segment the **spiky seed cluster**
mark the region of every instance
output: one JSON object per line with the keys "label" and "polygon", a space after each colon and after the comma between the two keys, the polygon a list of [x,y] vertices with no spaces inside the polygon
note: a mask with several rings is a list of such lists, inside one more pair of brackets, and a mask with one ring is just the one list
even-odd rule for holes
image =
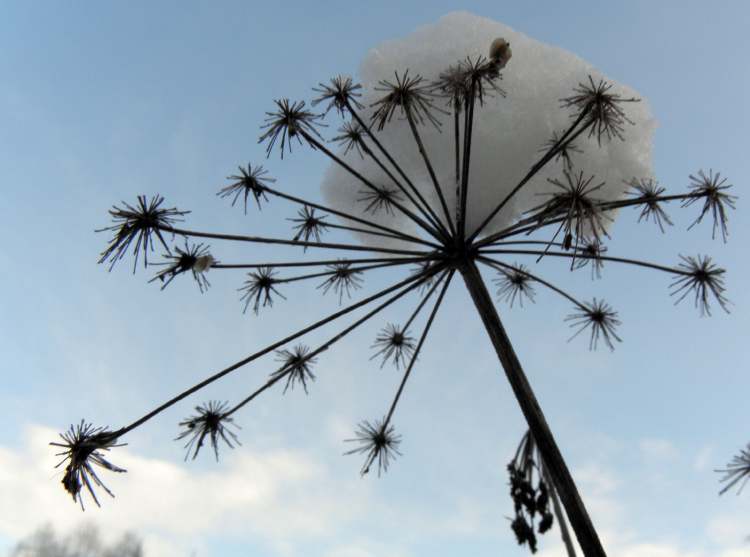
{"label": "spiky seed cluster", "polygon": [[105,459],[101,451],[108,451],[112,448],[125,445],[116,443],[117,439],[110,430],[102,427],[95,427],[83,420],[76,426],[71,425],[67,432],[59,434],[63,442],[51,442],[50,445],[65,449],[55,455],[65,457],[55,467],[57,468],[67,462],[62,482],[65,489],[72,497],[74,501],[78,501],[83,511],[84,507],[82,493],[84,486],[96,505],[101,506],[94,490],[94,485],[101,488],[113,498],[114,494],[103,484],[92,465],[114,472],[122,473],[127,471],[112,464]]}
{"label": "spiky seed cluster", "polygon": [[714,264],[709,256],[680,256],[681,261],[678,265],[676,274],[677,278],[669,285],[672,290],[670,294],[677,297],[675,305],[679,303],[690,294],[694,295],[694,304],[700,311],[701,316],[711,316],[710,303],[712,296],[725,312],[729,313],[728,305],[729,301],[725,296],[724,276],[725,270]]}
{"label": "spiky seed cluster", "polygon": [[390,359],[397,369],[404,365],[414,352],[416,346],[414,337],[408,335],[406,329],[394,324],[389,324],[379,332],[371,348],[379,349],[371,356],[371,360],[382,356],[382,361],[380,366],[381,370]]}
{"label": "spiky seed cluster", "polygon": [[162,283],[161,290],[165,289],[172,281],[176,276],[190,271],[202,294],[211,285],[204,274],[217,262],[209,252],[209,247],[201,243],[197,244],[190,244],[186,238],[185,243],[185,248],[175,247],[176,255],[166,254],[164,256],[167,261],[156,265],[168,265],[165,269],[156,274],[149,282],[152,282],[158,279]]}
{"label": "spiky seed cluster", "polygon": [[287,299],[276,289],[275,285],[281,281],[275,278],[277,272],[271,267],[261,267],[256,270],[249,272],[243,286],[238,290],[243,293],[240,300],[245,302],[243,312],[246,312],[251,302],[253,303],[253,312],[257,315],[260,307],[273,306],[273,295],[278,295],[283,299]]}
{"label": "spiky seed cluster", "polygon": [[294,137],[301,146],[306,135],[315,136],[322,139],[315,127],[321,124],[317,121],[322,117],[305,109],[305,101],[290,102],[288,98],[274,100],[278,110],[271,112],[267,112],[265,122],[260,128],[267,130],[259,137],[258,144],[268,140],[266,151],[268,158],[280,137],[280,152],[282,160],[285,147],[292,153],[291,141]]}
{"label": "spiky seed cluster", "polygon": [[364,143],[364,137],[367,132],[359,123],[350,121],[345,123],[338,131],[339,135],[332,138],[331,141],[339,143],[340,146],[344,147],[344,155],[346,155],[354,148],[361,158],[364,158],[363,149],[367,149]]}
{"label": "spiky seed cluster", "polygon": [[576,174],[563,170],[565,182],[555,179],[547,179],[550,184],[563,191],[551,193],[549,201],[528,211],[533,216],[537,219],[540,227],[546,225],[553,219],[562,218],[562,222],[555,236],[562,230],[564,232],[563,247],[567,250],[591,240],[601,241],[602,236],[608,236],[604,222],[605,216],[599,207],[600,201],[591,195],[604,186],[604,182],[593,185],[594,175],[584,179],[583,171]]}
{"label": "spiky seed cluster", "polygon": [[185,428],[174,440],[189,439],[185,446],[186,452],[185,461],[189,458],[192,451],[192,460],[196,458],[206,439],[208,439],[216,458],[217,463],[219,458],[219,440],[223,440],[230,449],[237,445],[241,445],[237,436],[229,427],[240,428],[227,413],[228,406],[227,402],[211,401],[205,404],[194,407],[197,414],[180,422],[179,426]]}
{"label": "spiky seed cluster", "polygon": [[391,121],[394,115],[398,111],[400,115],[413,118],[415,123],[422,124],[428,121],[439,129],[441,124],[438,119],[434,116],[433,112],[444,112],[433,104],[432,88],[420,75],[410,76],[407,69],[401,76],[395,71],[395,83],[382,79],[374,90],[386,93],[383,97],[369,106],[376,109],[371,116],[373,123],[377,124],[378,131],[382,131],[387,123]]}
{"label": "spiky seed cluster", "polygon": [[569,315],[565,320],[570,322],[570,327],[576,329],[569,341],[576,337],[585,330],[590,330],[589,349],[595,350],[601,337],[610,349],[614,351],[614,346],[613,341],[621,342],[620,338],[615,331],[616,327],[620,325],[621,321],[617,317],[618,313],[612,309],[610,305],[601,300],[594,298],[592,302],[582,304],[578,312]]}
{"label": "spiky seed cluster", "polygon": [[537,539],[534,527],[538,518],[537,530],[538,534],[544,534],[553,526],[554,516],[550,510],[550,491],[555,488],[547,483],[543,476],[544,465],[529,431],[522,438],[514,458],[507,466],[509,476],[510,494],[514,504],[515,517],[510,524],[519,545],[527,544],[532,554],[537,552]]}
{"label": "spiky seed cluster", "polygon": [[728,220],[727,209],[735,209],[736,196],[725,193],[733,186],[729,184],[725,185],[727,178],[721,178],[720,172],[715,174],[710,170],[708,176],[701,169],[697,176],[689,175],[691,182],[689,189],[695,196],[684,200],[682,206],[685,207],[691,205],[702,198],[704,202],[700,215],[689,227],[689,229],[701,222],[705,215],[710,213],[713,223],[712,238],[715,238],[717,229],[720,228],[723,241],[726,242],[728,233],[727,224]]}
{"label": "spiky seed cluster", "polygon": [[723,494],[736,485],[740,483],[737,493],[740,493],[750,478],[750,443],[745,449],[744,449],[730,461],[724,469],[714,470],[724,475],[719,481],[726,484],[721,490],[719,494]]}
{"label": "spiky seed cluster", "polygon": [[398,449],[401,442],[401,436],[395,433],[394,426],[386,424],[385,420],[377,420],[373,423],[366,421],[359,423],[354,438],[345,440],[345,442],[359,442],[360,446],[344,453],[345,455],[358,454],[367,454],[360,472],[362,476],[368,474],[373,463],[377,460],[378,476],[387,471],[391,461],[401,454]]}
{"label": "spiky seed cluster", "polygon": [[351,290],[361,288],[363,281],[361,277],[362,272],[351,266],[351,262],[342,261],[334,264],[326,266],[330,274],[317,288],[322,289],[324,296],[331,289],[339,298],[339,304],[342,303],[344,294],[351,299]]}
{"label": "spiky seed cluster", "polygon": [[631,102],[641,102],[636,98],[626,98],[614,93],[609,93],[613,86],[601,79],[596,84],[591,75],[588,75],[589,84],[581,83],[574,89],[576,94],[559,100],[563,108],[576,108],[578,112],[572,116],[578,118],[582,113],[586,112],[587,123],[590,123],[589,137],[596,135],[599,145],[604,135],[609,140],[616,138],[624,141],[624,123],[634,125],[633,121],[629,119],[620,104]]}
{"label": "spiky seed cluster", "polygon": [[148,201],[145,195],[138,196],[138,201],[135,207],[123,201],[124,207],[113,206],[109,211],[114,225],[96,230],[96,232],[113,231],[114,235],[98,261],[99,265],[108,260],[110,272],[117,261],[123,258],[131,244],[134,244],[133,254],[134,258],[133,272],[135,272],[140,254],[143,253],[144,267],[148,266],[148,253],[153,250],[154,234],[168,253],[169,249],[162,235],[162,230],[171,228],[175,223],[184,220],[182,217],[191,211],[180,211],[175,208],[161,208],[164,198],[157,194]]}
{"label": "spiky seed cluster", "polygon": [[[321,234],[328,230],[328,225],[325,221],[325,217],[315,213],[315,209],[306,205],[298,211],[296,218],[286,219],[295,223],[294,230],[296,231],[293,240],[298,241],[309,242],[313,239],[316,243],[321,241]],[[305,245],[305,250],[308,248]]]}
{"label": "spiky seed cluster", "polygon": [[390,215],[394,215],[394,207],[403,200],[403,197],[397,189],[384,186],[378,186],[373,189],[367,189],[359,190],[359,195],[356,202],[367,203],[363,211],[374,215],[382,211]]}
{"label": "spiky seed cluster", "polygon": [[649,177],[648,179],[633,179],[629,184],[631,189],[626,193],[642,203],[642,208],[637,222],[650,219],[658,225],[663,234],[665,230],[664,225],[674,225],[669,217],[663,209],[660,203],[659,198],[666,190],[658,184],[659,183]]}
{"label": "spiky seed cluster", "polygon": [[271,379],[279,379],[286,377],[286,382],[283,393],[286,393],[289,388],[294,388],[295,384],[299,384],[303,387],[305,394],[308,394],[307,380],[315,381],[315,376],[312,371],[312,367],[318,360],[311,355],[309,346],[299,344],[291,350],[284,349],[277,352],[277,361],[282,362],[282,366],[277,370],[271,374]]}
{"label": "spiky seed cluster", "polygon": [[532,284],[533,280],[528,273],[528,268],[521,264],[513,264],[513,266],[498,268],[498,276],[493,281],[497,288],[497,295],[499,299],[508,303],[512,307],[516,300],[522,308],[523,306],[524,298],[533,303],[535,295],[535,290]]}
{"label": "spiky seed cluster", "polygon": [[557,162],[562,159],[564,171],[571,172],[573,168],[572,155],[574,153],[582,154],[583,150],[578,147],[575,143],[566,141],[558,145],[563,137],[563,133],[553,132],[552,137],[543,144],[537,152],[545,153],[558,146],[554,160]]}
{"label": "spiky seed cluster", "polygon": [[604,265],[604,261],[602,257],[609,249],[596,239],[587,241],[583,247],[578,250],[577,256],[573,261],[573,269],[581,269],[587,266],[591,266],[591,275],[592,279],[601,279],[601,275]]}
{"label": "spiky seed cluster", "polygon": [[312,89],[320,95],[311,102],[313,107],[320,103],[329,102],[323,114],[326,115],[334,107],[342,118],[345,116],[347,109],[347,104],[351,104],[358,109],[363,109],[365,106],[358,102],[357,98],[362,94],[358,91],[362,88],[361,84],[355,84],[350,76],[338,76],[330,79],[329,84],[319,83],[319,87]]}
{"label": "spiky seed cluster", "polygon": [[261,209],[261,200],[268,202],[266,192],[269,183],[273,183],[277,180],[268,176],[268,172],[260,164],[254,168],[249,163],[246,169],[241,166],[238,167],[240,174],[228,176],[227,180],[233,180],[234,182],[222,188],[217,194],[219,197],[224,198],[234,196],[230,206],[234,206],[238,199],[243,196],[245,214],[247,214],[247,208],[248,198],[252,195],[259,209]]}
{"label": "spiky seed cluster", "polygon": [[492,60],[480,56],[474,59],[469,58],[449,68],[439,75],[438,79],[432,84],[432,90],[435,95],[445,98],[448,105],[458,113],[462,111],[468,104],[472,95],[472,84],[474,96],[482,106],[485,96],[496,95],[506,97],[506,92],[496,83],[502,79],[500,72],[501,66]]}

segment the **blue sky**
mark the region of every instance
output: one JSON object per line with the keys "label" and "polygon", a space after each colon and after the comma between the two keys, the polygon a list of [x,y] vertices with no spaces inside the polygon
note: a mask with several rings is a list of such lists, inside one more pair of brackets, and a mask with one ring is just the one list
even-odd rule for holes
{"label": "blue sky", "polygon": [[[612,556],[750,556],[748,495],[719,497],[715,473],[750,437],[746,425],[748,303],[746,248],[750,230],[744,215],[750,87],[746,3],[737,1],[710,6],[700,2],[536,3],[533,7],[492,2],[283,5],[239,3],[132,3],[120,5],[7,2],[0,25],[0,181],[3,193],[0,345],[5,381],[0,396],[6,418],[0,424],[0,552],[46,521],[64,531],[85,520],[97,523],[112,537],[129,528],[145,538],[148,555],[312,555],[316,556],[521,555],[504,518],[512,513],[504,468],[525,428],[518,409],[464,288],[453,285],[396,416],[404,453],[384,478],[358,478],[359,459],[340,456],[356,422],[383,413],[400,375],[368,360],[376,322],[322,357],[310,395],[274,392],[240,414],[242,447],[215,464],[208,454],[185,464],[175,425],[205,399],[235,399],[249,392],[270,369],[268,363],[240,371],[129,435],[112,460],[130,470],[125,476],[105,480],[118,497],[82,514],[60,487],[48,441],[80,418],[117,428],[197,380],[337,307],[332,298],[305,298],[306,289],[291,289],[287,300],[257,317],[242,313],[236,290],[242,273],[209,273],[213,288],[201,296],[191,281],[177,281],[163,292],[123,264],[111,273],[95,263],[108,238],[92,231],[108,224],[107,208],[142,193],[165,195],[168,204],[191,210],[190,227],[286,236],[296,208],[276,202],[262,212],[233,210],[214,194],[239,164],[264,161],[258,128],[275,97],[311,98],[311,87],[337,73],[354,73],[369,48],[461,9],[494,19],[536,39],[571,51],[646,97],[658,122],[653,145],[654,176],[672,192],[684,191],[690,174],[710,167],[727,176],[741,198],[730,218],[730,242],[711,241],[708,223],[686,232],[696,210],[670,210],[676,225],[663,236],[631,211],[617,217],[610,252],[674,265],[678,254],[710,253],[726,270],[732,313],[700,318],[689,302],[674,308],[668,294],[669,277],[634,269],[609,267],[600,283],[550,263],[549,276],[587,297],[603,295],[621,312],[623,343],[614,351],[587,352],[585,341],[567,343],[566,304],[541,291],[536,305],[512,310],[498,303],[512,339]],[[282,188],[316,200],[327,161],[320,155],[301,148],[291,157],[263,162]],[[230,246],[219,259],[256,259],[272,252]],[[556,530],[541,542],[543,556],[563,555]],[[404,310],[383,317],[396,321]]]}

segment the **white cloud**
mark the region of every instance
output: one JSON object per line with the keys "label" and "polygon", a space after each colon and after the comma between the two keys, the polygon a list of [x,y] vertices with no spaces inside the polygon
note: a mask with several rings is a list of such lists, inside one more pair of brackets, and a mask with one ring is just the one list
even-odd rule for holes
{"label": "white cloud", "polygon": [[644,438],[639,441],[639,449],[641,453],[646,460],[660,460],[658,461],[672,460],[678,458],[679,452],[673,443],[665,439],[653,438]]}
{"label": "white cloud", "polygon": [[103,508],[97,509],[89,497],[84,500],[88,510],[82,514],[59,484],[63,470],[52,471],[57,461],[47,443],[58,436],[54,430],[38,426],[26,427],[26,445],[18,450],[0,448],[0,517],[0,534],[16,539],[26,535],[41,523],[50,522],[63,531],[77,526],[83,519],[94,519],[103,532],[120,532],[125,528],[145,534],[147,545],[160,548],[156,554],[183,553],[183,544],[174,541],[218,535],[243,536],[269,542],[291,538],[330,537],[363,513],[362,491],[342,489],[342,480],[336,480],[337,489],[331,489],[332,479],[308,454],[291,450],[255,451],[246,446],[233,451],[226,451],[217,471],[192,471],[190,467],[134,454],[125,447],[116,449],[109,455],[113,463],[129,470],[125,475],[100,471],[100,478],[117,495],[114,502],[100,489],[97,493]]}
{"label": "white cloud", "polygon": [[700,449],[696,455],[693,465],[695,470],[699,472],[705,471],[709,466],[713,452],[713,448],[709,446],[705,446]]}

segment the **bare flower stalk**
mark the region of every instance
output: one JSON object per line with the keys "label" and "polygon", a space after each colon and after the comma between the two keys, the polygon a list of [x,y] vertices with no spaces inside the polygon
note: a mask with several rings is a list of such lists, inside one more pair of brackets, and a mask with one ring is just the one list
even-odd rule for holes
{"label": "bare flower stalk", "polygon": [[[685,256],[673,267],[609,253],[604,245],[612,212],[629,206],[641,210],[638,220],[655,223],[662,233],[671,222],[663,207],[678,200],[682,208],[701,206],[691,228],[712,219],[712,235],[726,240],[728,216],[735,202],[725,178],[714,172],[691,174],[687,193],[669,195],[649,177],[635,177],[621,199],[601,200],[596,195],[605,183],[575,165],[576,140],[585,133],[599,144],[624,140],[624,126],[633,124],[623,107],[638,100],[621,96],[604,80],[570,84],[573,92],[555,109],[570,110],[571,125],[551,138],[538,138],[544,147],[521,180],[469,231],[467,217],[474,124],[487,96],[506,97],[498,84],[511,55],[509,43],[500,37],[489,48],[489,57],[460,60],[432,80],[404,72],[374,88],[381,95],[368,108],[358,101],[364,90],[349,77],[338,76],[317,88],[312,106],[325,105],[324,114],[316,114],[302,101],[277,100],[267,115],[259,142],[265,142],[267,157],[277,148],[282,156],[297,145],[319,151],[347,173],[360,194],[355,209],[343,211],[272,188],[274,181],[261,166],[243,165],[217,195],[259,209],[270,202],[289,202],[298,208],[290,238],[190,230],[176,225],[190,212],[162,208],[163,198],[139,196],[137,202],[111,208],[112,224],[99,230],[113,234],[98,261],[112,267],[130,252],[147,266],[162,265],[154,278],[165,287],[179,276],[192,276],[202,293],[209,285],[206,275],[210,270],[248,269],[240,298],[246,309],[270,308],[286,282],[313,282],[312,293],[329,294],[340,304],[364,287],[368,272],[407,272],[397,281],[263,348],[195,384],[116,432],[82,424],[62,436],[67,468],[65,487],[77,501],[85,488],[98,504],[91,482],[105,489],[90,464],[123,473],[101,456],[123,436],[179,402],[238,369],[276,351],[277,368],[263,384],[233,404],[212,401],[195,407],[197,413],[179,423],[185,429],[179,436],[192,458],[207,441],[217,457],[219,440],[233,448],[240,441],[232,429],[236,412],[280,381],[286,391],[298,385],[306,392],[316,377],[311,368],[328,349],[390,305],[418,289],[421,296],[403,324],[390,323],[375,337],[374,356],[405,370],[394,398],[380,419],[361,421],[351,441],[359,445],[345,454],[364,454],[363,475],[376,465],[380,475],[400,452],[402,439],[390,422],[455,274],[460,273],[537,446],[554,507],[570,557],[574,554],[556,492],[586,557],[604,557],[605,551],[493,302],[478,264],[497,272],[498,298],[512,304],[536,301],[535,286],[542,286],[572,302],[575,311],[566,319],[573,328],[573,338],[585,332],[590,350],[619,343],[619,314],[603,300],[583,301],[510,257],[569,259],[571,272],[589,265],[593,276],[600,277],[605,261],[669,273],[676,302],[692,298],[701,315],[709,315],[713,303],[727,311],[723,270],[707,256]],[[433,208],[397,159],[400,154],[378,134],[396,118],[406,119],[409,137],[427,171],[438,202]],[[557,189],[539,204],[494,232],[486,228],[522,188],[529,188],[541,170],[557,165],[559,176],[548,181]],[[207,244],[189,244],[188,238],[273,246],[278,250],[296,250],[296,257],[221,264]],[[454,176],[439,176],[419,128],[427,124],[440,128],[442,114],[453,120]],[[353,312],[370,306],[365,313],[315,349],[288,344]],[[332,140],[342,143],[339,154],[328,148],[320,130],[328,113],[351,119]],[[381,184],[346,158],[348,152],[369,157],[391,182]],[[414,234],[378,223],[374,214],[385,211],[418,229]],[[728,488],[747,475],[743,460],[726,468]],[[438,293],[419,336],[411,331],[427,302]],[[362,243],[328,241],[326,235],[356,232]],[[519,520],[513,530],[535,550],[536,539]],[[163,262],[146,261],[156,242],[167,251]],[[455,187],[455,206],[449,207],[444,193]],[[305,259],[311,253],[323,249],[335,255]],[[184,248],[167,246],[167,237],[184,241]],[[552,515],[544,501],[545,520],[551,523]],[[286,276],[280,270],[309,268]],[[442,96],[449,111],[436,106]],[[496,186],[475,183],[471,188]]]}

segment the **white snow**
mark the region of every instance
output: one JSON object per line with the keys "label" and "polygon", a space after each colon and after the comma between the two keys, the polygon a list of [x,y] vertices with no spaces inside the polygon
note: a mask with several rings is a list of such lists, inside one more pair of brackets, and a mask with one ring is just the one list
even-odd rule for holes
{"label": "white snow", "polygon": [[[502,72],[503,77],[499,84],[507,93],[507,97],[496,96],[485,100],[484,106],[476,108],[472,148],[466,228],[472,231],[518,182],[541,155],[538,149],[556,133],[560,133],[571,125],[573,109],[560,108],[560,99],[574,94],[573,89],[591,75],[597,84],[600,78],[614,85],[611,91],[625,98],[638,97],[642,102],[621,105],[635,125],[625,124],[624,140],[603,138],[601,148],[586,132],[574,142],[584,153],[572,155],[575,170],[596,176],[595,182],[606,181],[605,187],[595,193],[598,198],[611,199],[621,197],[626,188],[624,181],[651,176],[651,146],[655,123],[646,100],[630,87],[613,81],[573,53],[535,40],[499,22],[464,12],[447,14],[434,24],[422,26],[406,37],[385,42],[367,52],[356,78],[365,88],[360,101],[367,107],[363,112],[368,122],[373,109],[368,107],[384,94],[374,89],[383,78],[393,82],[394,71],[416,73],[430,80],[466,57],[487,56],[494,40],[501,37],[510,43],[512,57]],[[406,120],[397,114],[378,136],[440,215],[437,197]],[[455,200],[453,117],[437,114],[443,124],[441,133],[428,123],[418,128],[451,209]],[[521,212],[544,202],[539,193],[553,191],[546,178],[563,178],[561,160],[549,163],[485,229],[485,234],[513,222]],[[366,204],[358,201],[365,186],[333,162],[323,178],[322,189],[328,205],[360,216]],[[344,157],[347,162],[377,184],[393,185],[384,173],[366,157],[363,161],[353,149]],[[414,230],[412,223],[398,211],[392,216],[382,211],[373,220],[403,230]]]}

